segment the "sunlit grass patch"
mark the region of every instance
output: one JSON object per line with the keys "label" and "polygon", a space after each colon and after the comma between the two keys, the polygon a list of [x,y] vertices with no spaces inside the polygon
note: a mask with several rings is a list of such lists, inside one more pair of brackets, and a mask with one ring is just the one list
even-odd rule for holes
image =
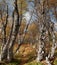
{"label": "sunlit grass patch", "polygon": [[56,65],[57,65],[57,58],[55,59],[53,64]]}
{"label": "sunlit grass patch", "polygon": [[32,61],[34,62],[30,62],[23,65],[44,65],[40,62]]}

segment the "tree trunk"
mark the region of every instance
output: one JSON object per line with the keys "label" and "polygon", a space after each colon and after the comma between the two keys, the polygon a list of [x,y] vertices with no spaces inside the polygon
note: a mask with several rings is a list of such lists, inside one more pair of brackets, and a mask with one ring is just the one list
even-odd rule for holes
{"label": "tree trunk", "polygon": [[1,61],[8,59],[7,58],[7,48],[8,50],[7,46],[4,51],[4,49],[1,50]]}
{"label": "tree trunk", "polygon": [[9,49],[8,50],[7,58],[8,62],[12,61],[13,57],[13,48]]}

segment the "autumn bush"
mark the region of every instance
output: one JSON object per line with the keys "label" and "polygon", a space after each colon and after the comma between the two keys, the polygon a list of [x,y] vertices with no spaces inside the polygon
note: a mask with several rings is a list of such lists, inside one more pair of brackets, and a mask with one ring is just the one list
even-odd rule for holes
{"label": "autumn bush", "polygon": [[32,58],[35,58],[36,56],[36,50],[37,49],[33,48],[34,47],[29,44],[24,44],[22,45],[21,45],[17,53],[16,53],[14,57],[17,59],[25,60],[26,61]]}

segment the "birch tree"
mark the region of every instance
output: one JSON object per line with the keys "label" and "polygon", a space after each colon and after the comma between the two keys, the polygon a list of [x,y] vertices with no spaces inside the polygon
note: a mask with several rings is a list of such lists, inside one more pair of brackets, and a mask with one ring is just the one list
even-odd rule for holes
{"label": "birch tree", "polygon": [[[2,41],[2,46],[1,47],[3,48],[1,49],[1,54],[0,54],[0,57],[1,59],[0,59],[2,61],[2,60],[6,60],[10,62],[13,59],[13,55],[17,52],[20,46],[21,46],[24,40],[27,30],[30,23],[29,23],[26,25],[25,31],[24,31],[24,35],[21,42],[19,42],[18,48],[16,49],[15,53],[13,53],[13,47],[15,43],[15,40],[16,40],[17,36],[19,34],[21,23],[22,22],[22,14],[24,13],[22,12],[22,3],[23,1],[20,1],[20,5],[21,5],[20,7],[20,9],[18,8],[18,0],[15,0],[15,7],[13,13],[12,13],[12,22],[11,22],[12,24],[11,24],[11,28],[8,37],[6,37],[6,33],[8,32],[6,31],[7,25],[8,25],[8,18],[9,18],[9,15],[8,15],[9,13],[8,13],[8,5],[7,5],[7,11],[6,11],[7,16],[6,16],[6,21],[5,22],[2,20],[3,17],[1,16],[1,20],[2,20],[2,35],[3,35],[3,38],[2,39],[3,41]],[[31,21],[32,15],[30,19],[29,22]],[[20,12],[21,12],[21,15]],[[19,11],[19,10],[21,10]],[[2,15],[2,13],[1,14]],[[23,3],[24,4],[24,3]],[[33,13],[32,13],[33,14]]]}
{"label": "birch tree", "polygon": [[[7,7],[7,13],[6,22],[1,21],[3,22],[2,23],[3,27],[2,25],[3,30],[2,28],[3,34],[2,33],[3,37],[3,41],[2,46],[1,53],[0,57],[1,55],[1,60],[5,60],[3,59],[10,61],[13,59],[13,46],[17,36],[20,25],[19,16],[18,8],[17,4],[17,0],[15,0],[15,8],[13,12],[12,18],[13,18],[12,24],[9,36],[8,35],[8,39],[6,39],[6,28],[8,24],[8,15],[9,17],[8,12],[8,4]],[[16,13],[16,21],[14,21],[14,16]],[[1,14],[2,14],[2,13],[1,12]]]}
{"label": "birch tree", "polygon": [[[40,38],[38,40],[39,42],[38,43],[39,45],[37,59],[35,60],[39,61],[46,57],[46,63],[47,61],[48,65],[51,65],[49,59],[52,58],[53,58],[56,46],[55,47],[56,43],[54,29],[54,24],[51,20],[49,11],[50,7],[49,9],[49,2],[44,0],[37,0],[35,1],[34,2],[36,6],[35,9],[37,13],[38,19],[39,28],[39,32],[40,34],[38,38]],[[51,51],[50,50],[51,53],[48,52],[46,56],[45,57],[46,52],[45,49],[46,47],[45,46],[46,42],[45,41],[47,37],[48,42],[49,40],[50,42],[49,33],[51,35],[52,41],[52,47],[50,47]],[[46,38],[46,32],[48,35]],[[49,15],[47,15],[48,13]],[[49,42],[49,44],[50,44],[50,43]]]}

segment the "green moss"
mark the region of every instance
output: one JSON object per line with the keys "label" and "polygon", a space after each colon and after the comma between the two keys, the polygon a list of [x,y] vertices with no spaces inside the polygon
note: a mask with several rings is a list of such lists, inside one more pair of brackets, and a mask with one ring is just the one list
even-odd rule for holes
{"label": "green moss", "polygon": [[40,62],[37,62],[33,61],[35,62],[30,62],[26,64],[23,65],[44,65]]}

